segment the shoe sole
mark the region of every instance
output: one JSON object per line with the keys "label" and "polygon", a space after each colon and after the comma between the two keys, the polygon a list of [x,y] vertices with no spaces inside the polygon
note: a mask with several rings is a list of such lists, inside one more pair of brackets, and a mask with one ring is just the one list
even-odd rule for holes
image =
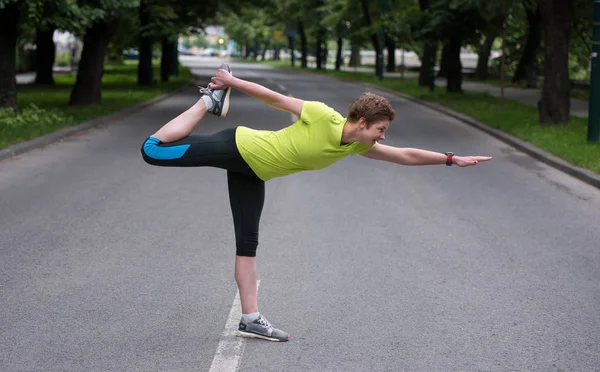
{"label": "shoe sole", "polygon": [[[224,119],[228,112],[230,100],[231,87],[228,87],[227,90],[223,106],[223,108],[222,112],[220,116],[221,117],[223,117]],[[229,65],[226,66],[228,67],[227,69],[230,74],[232,74],[232,71]]]}
{"label": "shoe sole", "polygon": [[266,340],[276,342],[286,342],[290,339],[283,340],[269,337],[254,333],[245,332],[237,330],[237,335],[238,337],[249,338],[253,338]]}
{"label": "shoe sole", "polygon": [[224,118],[227,114],[228,112],[230,99],[231,87],[228,87],[226,93],[223,105],[223,109],[221,114],[220,117]]}

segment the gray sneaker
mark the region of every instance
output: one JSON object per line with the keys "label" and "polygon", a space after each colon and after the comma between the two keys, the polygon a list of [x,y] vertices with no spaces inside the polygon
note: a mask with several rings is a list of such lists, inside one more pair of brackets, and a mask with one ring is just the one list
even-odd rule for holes
{"label": "gray sneaker", "polygon": [[[212,107],[208,111],[208,112],[220,117],[225,117],[228,111],[229,107],[231,87],[227,87],[226,89],[222,90],[214,90],[210,88],[206,87],[200,87],[199,91],[203,94],[202,100],[210,99],[212,102]],[[219,69],[223,69],[231,73],[232,72],[230,67],[227,63],[223,63]]]}
{"label": "gray sneaker", "polygon": [[285,332],[281,330],[275,328],[261,315],[259,315],[258,319],[250,323],[245,323],[242,321],[240,321],[238,331],[238,336],[242,337],[253,338],[257,338],[272,341],[281,342],[285,342],[289,340],[289,335]]}

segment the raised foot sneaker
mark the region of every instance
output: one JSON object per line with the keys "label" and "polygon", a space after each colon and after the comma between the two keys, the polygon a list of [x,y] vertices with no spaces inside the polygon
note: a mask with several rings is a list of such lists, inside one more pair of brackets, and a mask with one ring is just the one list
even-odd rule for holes
{"label": "raised foot sneaker", "polygon": [[242,320],[239,324],[238,333],[238,337],[255,338],[278,342],[285,342],[289,340],[289,335],[284,331],[274,328],[261,314],[257,319],[252,322],[246,323]]}
{"label": "raised foot sneaker", "polygon": [[[215,90],[208,87],[200,87],[199,91],[203,94],[202,98],[205,103],[207,108],[207,112],[215,115],[221,117],[225,117],[228,112],[230,100],[231,87],[221,90]],[[230,67],[227,63],[223,63],[219,69],[223,69],[231,73],[232,72]]]}

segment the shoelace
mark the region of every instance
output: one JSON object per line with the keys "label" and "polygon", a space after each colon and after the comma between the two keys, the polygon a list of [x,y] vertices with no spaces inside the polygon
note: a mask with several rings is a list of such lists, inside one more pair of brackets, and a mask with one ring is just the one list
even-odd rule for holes
{"label": "shoelace", "polygon": [[213,92],[212,89],[211,89],[207,87],[199,87],[199,92],[202,94],[208,93],[212,93]]}
{"label": "shoelace", "polygon": [[258,322],[262,325],[270,329],[274,328],[272,326],[264,317],[261,316],[258,318]]}

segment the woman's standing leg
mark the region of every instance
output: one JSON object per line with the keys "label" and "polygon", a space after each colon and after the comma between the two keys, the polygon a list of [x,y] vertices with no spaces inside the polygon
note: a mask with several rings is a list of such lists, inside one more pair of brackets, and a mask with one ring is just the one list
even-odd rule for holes
{"label": "woman's standing leg", "polygon": [[254,175],[249,175],[228,171],[228,185],[230,200],[234,223],[236,240],[235,279],[239,289],[243,315],[239,325],[238,334],[245,337],[252,337],[261,338],[273,341],[286,341],[290,338],[287,333],[275,328],[258,312],[257,295],[256,252],[259,234],[259,225],[265,197],[265,183]]}
{"label": "woman's standing leg", "polygon": [[256,177],[234,172],[228,172],[228,188],[235,229],[236,245],[235,278],[239,289],[243,315],[258,312],[257,300],[256,271],[256,251],[258,244],[260,220],[264,202],[265,192],[264,182]]}

